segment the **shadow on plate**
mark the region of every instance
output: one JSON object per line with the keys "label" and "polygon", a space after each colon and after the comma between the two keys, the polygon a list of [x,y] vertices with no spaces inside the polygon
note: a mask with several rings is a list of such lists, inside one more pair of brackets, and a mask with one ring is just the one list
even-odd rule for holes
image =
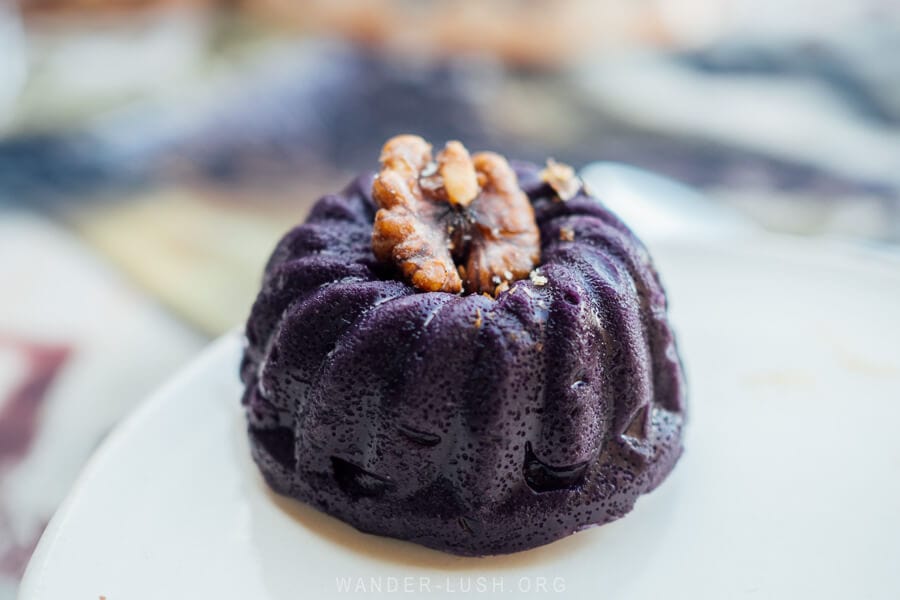
{"label": "shadow on plate", "polygon": [[402,540],[364,533],[345,523],[296,500],[280,495],[268,488],[261,477],[256,477],[257,483],[275,506],[308,531],[321,538],[373,560],[388,561],[397,565],[450,571],[511,569],[539,563],[544,564],[564,557],[596,541],[596,536],[603,533],[599,528],[572,535],[550,544],[529,550],[511,554],[480,557],[466,557],[449,554]]}

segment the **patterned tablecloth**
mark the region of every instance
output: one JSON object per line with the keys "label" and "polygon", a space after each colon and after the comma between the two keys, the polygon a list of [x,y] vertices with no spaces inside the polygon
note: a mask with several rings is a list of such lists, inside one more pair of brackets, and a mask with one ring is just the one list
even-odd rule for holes
{"label": "patterned tablecloth", "polygon": [[122,415],[212,337],[241,323],[252,300],[263,262],[278,236],[301,218],[318,194],[342,185],[356,169],[371,168],[382,140],[399,131],[414,131],[436,141],[460,137],[473,149],[488,148],[536,161],[548,155],[579,166],[597,160],[623,161],[662,173],[702,189],[711,198],[771,230],[808,235],[839,236],[888,247],[900,240],[900,15],[883,1],[846,3],[815,27],[743,28],[739,20],[694,44],[662,33],[654,16],[632,14],[644,34],[620,46],[554,53],[551,60],[538,60],[524,48],[492,48],[493,55],[377,48],[321,35],[276,33],[253,20],[212,11],[198,3],[116,17],[119,28],[97,30],[95,21],[23,20],[5,4],[0,7],[0,315],[0,599],[12,597],[18,577],[42,529],[92,450]]}

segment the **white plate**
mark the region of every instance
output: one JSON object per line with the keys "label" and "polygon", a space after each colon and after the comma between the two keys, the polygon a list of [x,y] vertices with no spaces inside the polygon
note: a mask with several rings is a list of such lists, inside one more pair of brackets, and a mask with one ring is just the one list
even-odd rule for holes
{"label": "white plate", "polygon": [[105,597],[110,600],[238,598],[244,600],[346,597],[361,586],[365,596],[458,597],[461,590],[506,592],[506,596],[600,598],[836,598],[896,598],[900,592],[900,333],[900,263],[855,250],[760,237],[730,243],[663,243],[654,248],[670,297],[691,387],[691,412],[684,456],[670,478],[623,519],[533,551],[505,557],[462,559],[393,540],[364,535],[335,520],[268,492],[250,461],[239,404],[238,363],[242,341],[237,333],[223,338],[115,431],[95,456],[41,540],[20,593],[23,600]]}

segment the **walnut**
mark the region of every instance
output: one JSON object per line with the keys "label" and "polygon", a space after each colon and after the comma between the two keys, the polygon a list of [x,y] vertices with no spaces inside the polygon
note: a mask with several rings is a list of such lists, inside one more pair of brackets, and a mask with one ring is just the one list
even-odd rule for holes
{"label": "walnut", "polygon": [[541,172],[541,177],[543,181],[550,185],[552,189],[556,192],[558,198],[563,201],[567,201],[577,195],[582,187],[582,183],[571,166],[548,159],[546,167]]}
{"label": "walnut", "polygon": [[526,278],[539,261],[540,239],[532,207],[527,197],[519,187],[515,173],[504,158],[486,151],[471,156],[460,142],[450,141],[433,162],[430,144],[418,136],[400,135],[386,142],[381,155],[381,169],[373,184],[373,197],[378,207],[373,232],[373,250],[379,260],[397,265],[407,280],[421,291],[436,291],[498,294],[507,289],[509,282]]}

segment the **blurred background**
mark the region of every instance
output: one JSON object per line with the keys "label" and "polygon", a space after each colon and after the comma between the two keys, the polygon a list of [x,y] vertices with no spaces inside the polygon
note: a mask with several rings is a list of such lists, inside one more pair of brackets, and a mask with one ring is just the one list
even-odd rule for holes
{"label": "blurred background", "polygon": [[0,0],[0,546],[0,600],[13,597],[20,574],[44,526],[91,451],[118,419],[212,338],[241,324],[255,295],[264,260],[280,235],[301,219],[318,195],[342,187],[355,171],[373,168],[382,142],[397,132],[415,132],[437,143],[456,137],[473,149],[494,149],[513,157],[543,161],[547,155],[579,167],[597,160],[626,162],[685,182],[766,229],[800,235],[839,237],[891,249],[900,242],[900,4],[895,0],[499,0],[372,0]]}

